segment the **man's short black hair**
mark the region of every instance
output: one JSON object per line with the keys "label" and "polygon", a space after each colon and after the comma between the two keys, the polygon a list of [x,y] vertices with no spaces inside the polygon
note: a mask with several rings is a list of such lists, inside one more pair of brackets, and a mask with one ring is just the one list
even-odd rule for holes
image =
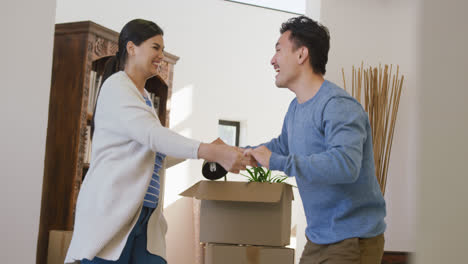
{"label": "man's short black hair", "polygon": [[281,25],[280,33],[282,34],[287,31],[291,32],[290,39],[294,45],[294,49],[304,46],[308,48],[310,65],[311,65],[314,72],[318,74],[325,74],[326,70],[326,64],[328,60],[328,54],[330,46],[330,38],[328,29],[319,23],[305,16],[290,18],[290,19]]}

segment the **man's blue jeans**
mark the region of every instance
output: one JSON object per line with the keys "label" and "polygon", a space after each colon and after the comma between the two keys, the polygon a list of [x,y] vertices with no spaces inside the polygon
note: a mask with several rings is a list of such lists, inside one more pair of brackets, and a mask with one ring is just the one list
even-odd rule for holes
{"label": "man's blue jeans", "polygon": [[137,222],[135,226],[131,232],[121,255],[119,259],[115,261],[106,260],[96,257],[92,260],[83,259],[81,262],[83,264],[166,264],[167,262],[162,258],[160,256],[154,255],[147,251],[147,225],[150,217],[154,209],[153,208],[143,207],[141,213]]}

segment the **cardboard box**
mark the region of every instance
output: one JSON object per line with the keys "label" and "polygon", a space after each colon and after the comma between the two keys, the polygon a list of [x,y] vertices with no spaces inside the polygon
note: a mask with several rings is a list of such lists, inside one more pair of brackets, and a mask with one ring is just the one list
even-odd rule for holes
{"label": "cardboard box", "polygon": [[294,264],[294,249],[290,248],[280,247],[245,246],[242,246],[219,244],[207,244],[205,248],[205,264]]}
{"label": "cardboard box", "polygon": [[290,244],[291,220],[291,204],[293,197],[292,186],[284,183],[258,183],[214,181],[201,181],[180,194],[187,197],[194,197],[201,200],[200,217],[200,242],[270,246],[284,246]]}
{"label": "cardboard box", "polygon": [[51,230],[49,233],[49,242],[48,249],[47,264],[63,264],[71,241],[73,231]]}

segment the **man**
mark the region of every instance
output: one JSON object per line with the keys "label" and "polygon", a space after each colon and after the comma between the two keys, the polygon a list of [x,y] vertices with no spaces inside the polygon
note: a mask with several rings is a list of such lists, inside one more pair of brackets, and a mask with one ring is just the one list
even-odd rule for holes
{"label": "man", "polygon": [[386,208],[375,174],[372,144],[371,129],[367,114],[359,103],[338,86],[324,79],[325,67],[328,59],[329,43],[330,38],[327,28],[304,16],[300,16],[289,20],[282,24],[280,37],[276,45],[276,52],[271,61],[276,73],[276,86],[287,88],[297,95],[291,103],[286,114],[281,133],[278,137],[256,148],[246,150],[245,155],[250,154],[263,166],[273,170],[278,170],[295,177],[302,200],[307,221],[306,235],[307,241],[299,264],[320,263],[351,263],[376,264],[381,262],[383,252]]}

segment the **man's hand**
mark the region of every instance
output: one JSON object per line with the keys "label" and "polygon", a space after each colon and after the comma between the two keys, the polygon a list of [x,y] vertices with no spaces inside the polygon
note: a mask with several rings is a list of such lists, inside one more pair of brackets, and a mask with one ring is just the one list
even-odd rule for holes
{"label": "man's hand", "polygon": [[243,154],[243,163],[247,166],[256,167],[258,166],[258,162],[250,153],[252,149],[246,148],[238,148]]}
{"label": "man's hand", "polygon": [[221,150],[215,159],[225,169],[230,172],[237,173],[241,170],[245,170],[247,166],[257,167],[257,162],[253,156],[249,154],[244,154],[245,149],[238,147],[233,147],[228,145],[222,140],[218,136],[218,138],[211,142],[211,145],[217,145],[217,148],[221,148],[218,150]]}
{"label": "man's hand", "polygon": [[242,152],[236,147],[228,146],[230,145],[216,143],[212,143],[220,148],[218,153],[216,157],[216,162],[217,162],[224,168],[228,171],[236,174],[240,172],[240,170],[245,170],[246,168],[246,162],[244,161],[244,157]]}
{"label": "man's hand", "polygon": [[267,167],[265,168],[269,169],[269,161],[272,153],[271,152],[268,148],[264,146],[260,146],[260,147],[253,149],[246,149],[244,152],[244,156],[249,155],[250,155],[259,163],[264,167]]}

